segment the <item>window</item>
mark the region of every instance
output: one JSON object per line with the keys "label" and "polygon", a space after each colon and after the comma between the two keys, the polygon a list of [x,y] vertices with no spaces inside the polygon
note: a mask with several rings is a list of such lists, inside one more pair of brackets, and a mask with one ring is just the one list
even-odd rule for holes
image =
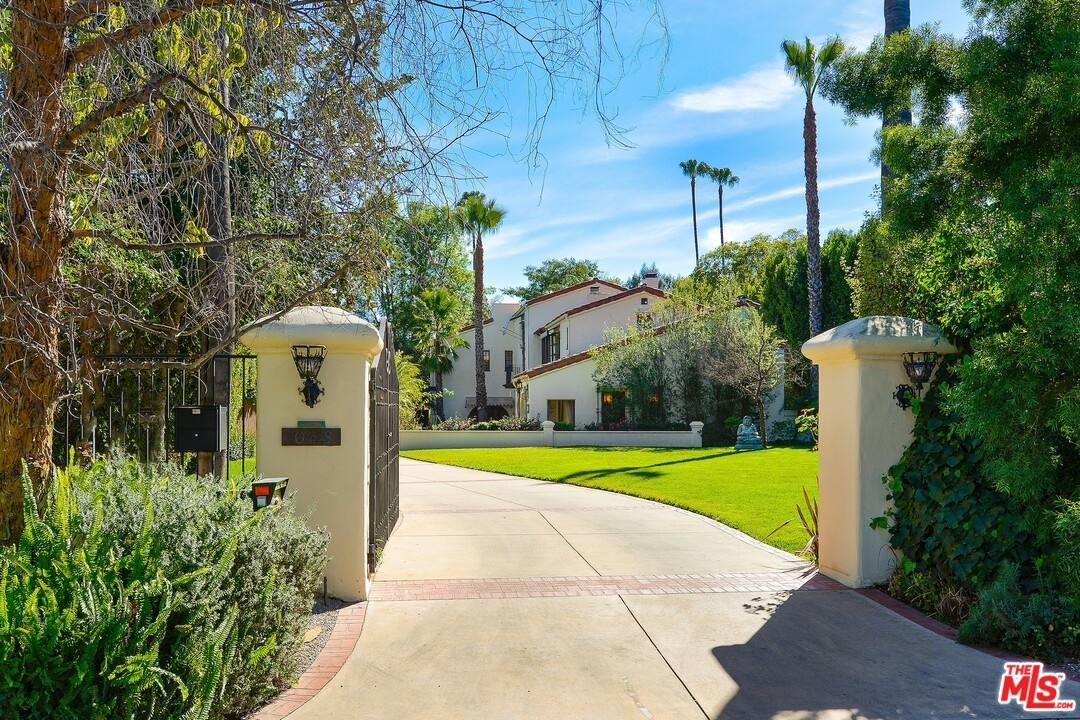
{"label": "window", "polygon": [[605,426],[621,423],[626,420],[627,410],[627,393],[623,391],[606,390],[601,392],[600,422]]}
{"label": "window", "polygon": [[548,420],[559,423],[575,423],[575,400],[548,400]]}
{"label": "window", "polygon": [[652,312],[644,311],[638,311],[636,317],[637,325],[639,329],[643,330],[652,328],[654,324]]}
{"label": "window", "polygon": [[491,356],[489,350],[485,350],[483,354],[484,368],[485,371],[490,371],[491,367]]}
{"label": "window", "polygon": [[591,295],[592,294],[599,294],[600,290],[600,286],[591,286],[589,290]]}
{"label": "window", "polygon": [[511,387],[512,385],[514,353],[511,349],[504,351],[504,368],[506,377],[505,380],[505,387]]}
{"label": "window", "polygon": [[557,328],[545,334],[541,341],[541,362],[546,363],[558,360],[561,356],[561,331]]}
{"label": "window", "polygon": [[646,297],[644,297],[640,299],[640,305],[645,306],[649,305],[649,299]]}

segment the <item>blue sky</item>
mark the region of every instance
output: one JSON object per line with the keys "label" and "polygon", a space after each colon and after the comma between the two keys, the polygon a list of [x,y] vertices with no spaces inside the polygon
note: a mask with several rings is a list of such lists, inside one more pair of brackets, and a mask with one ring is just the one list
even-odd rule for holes
{"label": "blue sky", "polygon": [[[779,45],[784,38],[842,36],[849,46],[865,47],[883,29],[882,0],[758,0],[735,2],[708,0],[670,0],[665,5],[670,37],[670,57],[661,77],[657,63],[643,57],[641,69],[626,77],[612,99],[633,149],[608,148],[598,123],[566,99],[560,100],[549,119],[540,150],[546,159],[546,171],[531,170],[506,150],[505,140],[475,137],[466,157],[487,178],[479,186],[509,212],[502,228],[486,240],[486,278],[489,288],[520,284],[524,266],[553,257],[572,256],[597,260],[604,272],[625,278],[646,262],[656,262],[662,271],[685,275],[694,263],[689,187],[677,164],[689,157],[732,169],[742,180],[736,188],[725,191],[725,233],[728,241],[743,241],[760,232],[772,234],[805,226],[802,145],[803,96],[783,71]],[[878,169],[868,159],[875,146],[875,121],[845,126],[841,112],[819,99],[818,110],[822,229],[857,228],[873,205]],[[968,23],[960,0],[913,0],[912,24],[939,22],[944,31],[964,35]],[[698,219],[703,253],[720,244],[715,184],[704,180],[698,187]]]}

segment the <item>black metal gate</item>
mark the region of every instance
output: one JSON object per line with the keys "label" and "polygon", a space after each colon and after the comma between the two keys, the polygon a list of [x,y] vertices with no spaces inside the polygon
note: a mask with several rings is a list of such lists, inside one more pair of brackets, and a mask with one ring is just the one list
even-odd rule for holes
{"label": "black metal gate", "polygon": [[[242,475],[255,470],[255,445],[254,440],[256,359],[254,355],[218,354],[198,368],[193,366],[193,356],[177,354],[100,354],[93,357],[94,374],[92,379],[76,381],[74,371],[69,372],[66,390],[57,410],[53,448],[54,462],[63,467],[72,449],[87,460],[113,449],[121,450],[147,463],[169,460],[192,460],[194,456],[175,453],[173,411],[176,406],[214,404],[226,405],[229,422],[229,447],[227,452],[212,454],[213,470],[228,478],[233,470]],[[215,398],[219,385],[226,389],[223,397]]]}
{"label": "black metal gate", "polygon": [[369,544],[368,553],[369,567],[374,571],[383,550],[399,518],[399,391],[394,352],[392,327],[384,319],[380,328],[384,348],[373,362],[370,375],[370,455]]}

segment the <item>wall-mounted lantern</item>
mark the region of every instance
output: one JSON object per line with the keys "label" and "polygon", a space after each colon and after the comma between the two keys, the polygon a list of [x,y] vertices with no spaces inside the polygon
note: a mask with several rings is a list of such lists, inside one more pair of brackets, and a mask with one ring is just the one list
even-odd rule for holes
{"label": "wall-mounted lantern", "polygon": [[284,499],[289,480],[286,476],[277,478],[266,478],[252,482],[250,494],[254,511],[275,505],[279,505]]}
{"label": "wall-mounted lantern", "polygon": [[305,382],[299,391],[308,407],[313,408],[319,401],[324,391],[317,378],[326,355],[326,347],[321,345],[296,345],[291,348],[294,362],[300,377]]}
{"label": "wall-mounted lantern", "polygon": [[914,386],[906,384],[898,385],[892,397],[896,400],[898,406],[903,410],[912,407],[914,397],[921,397],[923,386],[929,383],[938,362],[939,356],[934,352],[903,353],[903,366],[908,377]]}

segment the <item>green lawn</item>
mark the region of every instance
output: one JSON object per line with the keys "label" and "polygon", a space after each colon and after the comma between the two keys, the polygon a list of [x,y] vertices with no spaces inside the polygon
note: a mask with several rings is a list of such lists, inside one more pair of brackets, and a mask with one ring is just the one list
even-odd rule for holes
{"label": "green lawn", "polygon": [[585,447],[577,448],[541,448],[418,450],[401,453],[414,459],[610,490],[659,501],[706,515],[784,550],[799,551],[808,539],[797,520],[765,540],[767,535],[795,514],[796,502],[801,503],[803,485],[814,498],[817,494],[817,454],[808,449],[788,447],[738,453],[729,448],[676,449],[608,448]]}
{"label": "green lawn", "polygon": [[229,460],[229,476],[234,482],[243,477],[245,473],[242,469],[242,464],[246,471],[246,475],[252,475],[255,471],[256,458],[252,457],[245,460]]}

